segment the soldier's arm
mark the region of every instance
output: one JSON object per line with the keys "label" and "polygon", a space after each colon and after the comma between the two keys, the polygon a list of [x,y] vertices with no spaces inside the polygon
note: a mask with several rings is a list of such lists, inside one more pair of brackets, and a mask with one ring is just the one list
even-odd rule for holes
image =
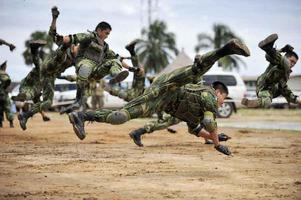
{"label": "soldier's arm", "polygon": [[75,34],[66,36],[62,36],[57,34],[55,37],[55,41],[58,45],[67,44],[75,44],[75,45],[79,44],[83,44],[90,43],[92,38],[94,37],[93,34],[94,33],[79,33]]}
{"label": "soldier's arm", "polygon": [[286,57],[282,55],[281,54],[279,51],[276,51],[276,53],[272,55],[270,55],[266,54],[266,60],[272,64],[273,65],[278,65],[278,66],[283,68],[287,70],[290,70],[289,63]]}
{"label": "soldier's arm", "polygon": [[8,42],[2,39],[0,39],[0,45],[5,45],[9,47],[10,51],[12,51],[16,48],[15,45],[11,44],[13,43],[8,43]]}
{"label": "soldier's arm", "polygon": [[287,83],[282,83],[281,86],[281,92],[282,96],[284,96],[286,98],[287,102],[292,103],[298,103],[297,101],[297,97],[299,96],[294,95],[290,88],[288,87]]}

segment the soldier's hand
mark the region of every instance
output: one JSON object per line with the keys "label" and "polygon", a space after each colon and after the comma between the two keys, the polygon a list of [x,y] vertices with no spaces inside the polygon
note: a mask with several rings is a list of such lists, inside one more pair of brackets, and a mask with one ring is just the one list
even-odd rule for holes
{"label": "soldier's hand", "polygon": [[218,134],[218,137],[219,141],[226,141],[232,138],[227,135],[223,133],[219,133],[221,134]]}
{"label": "soldier's hand", "polygon": [[16,48],[13,44],[9,44],[9,48],[11,52],[12,51]]}
{"label": "soldier's hand", "polygon": [[51,9],[52,15],[52,17],[56,19],[56,17],[57,19],[60,13],[57,7],[55,6]]}
{"label": "soldier's hand", "polygon": [[230,154],[231,156],[231,151],[229,150],[227,146],[219,145],[214,147],[216,148],[215,149],[220,152],[224,154],[229,156]]}

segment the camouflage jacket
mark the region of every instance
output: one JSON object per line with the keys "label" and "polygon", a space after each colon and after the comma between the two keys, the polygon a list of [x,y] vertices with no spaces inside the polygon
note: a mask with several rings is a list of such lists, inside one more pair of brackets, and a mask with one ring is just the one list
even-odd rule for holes
{"label": "camouflage jacket", "polygon": [[81,33],[75,34],[71,36],[71,43],[76,45],[80,43],[79,53],[78,51],[77,59],[86,58],[93,61],[97,63],[102,63],[104,59],[113,59],[117,58],[117,56],[113,51],[109,49],[109,45],[105,42],[104,41],[102,42],[98,36],[96,32],[91,32],[87,33]]}
{"label": "camouflage jacket", "polygon": [[280,95],[284,96],[288,102],[295,102],[297,97],[298,96],[294,95],[290,88],[288,87],[287,82],[289,78],[291,72],[288,61],[285,56],[283,56],[278,52],[277,52],[275,57],[271,57],[267,55],[266,54],[266,58],[270,63],[268,67],[263,74],[258,77],[257,82],[257,95],[259,91],[268,90],[271,94],[273,98],[277,97]]}
{"label": "camouflage jacket", "polygon": [[[215,120],[217,112],[217,99],[214,92],[214,88],[207,86],[203,86],[196,84],[187,84],[166,97],[169,101],[165,105],[164,111],[169,114],[183,121],[187,122],[188,127],[190,132],[194,132],[193,131],[196,127],[203,123],[204,118],[204,114],[206,113],[213,116],[211,123],[216,129],[216,122]],[[207,131],[213,131],[213,129],[208,127],[204,126]]]}

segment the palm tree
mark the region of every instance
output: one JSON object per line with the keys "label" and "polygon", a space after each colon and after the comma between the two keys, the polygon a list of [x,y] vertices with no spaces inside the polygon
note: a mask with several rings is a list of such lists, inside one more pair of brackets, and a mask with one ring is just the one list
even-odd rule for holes
{"label": "palm tree", "polygon": [[[225,44],[231,39],[236,38],[241,40],[227,25],[221,24],[214,24],[213,29],[214,34],[213,37],[210,35],[205,33],[201,33],[197,36],[198,42],[198,43],[195,48],[196,53],[197,53],[202,49],[206,49],[211,48],[215,49],[220,48]],[[228,56],[224,57],[218,61],[218,66],[230,71],[234,69],[239,70],[239,64],[246,66],[245,62],[242,59],[235,55],[230,55],[232,56]]]}
{"label": "palm tree", "polygon": [[143,40],[138,43],[137,53],[144,67],[146,72],[152,72],[156,73],[160,72],[163,68],[167,66],[169,62],[169,59],[171,59],[173,54],[177,55],[178,51],[176,47],[175,34],[171,33],[172,32],[167,32],[167,27],[164,21],[155,20],[152,24],[151,23],[148,29],[142,29],[142,36]]}
{"label": "palm tree", "polygon": [[51,37],[49,36],[47,32],[37,31],[35,32],[34,32],[30,35],[30,39],[29,39],[25,41],[25,46],[26,48],[22,55],[23,55],[25,62],[26,65],[32,65],[32,58],[30,49],[29,45],[30,41],[35,40],[42,39],[40,40],[44,40],[48,43],[43,47],[41,48],[40,52],[40,56],[42,57],[47,54],[53,52],[53,41]]}

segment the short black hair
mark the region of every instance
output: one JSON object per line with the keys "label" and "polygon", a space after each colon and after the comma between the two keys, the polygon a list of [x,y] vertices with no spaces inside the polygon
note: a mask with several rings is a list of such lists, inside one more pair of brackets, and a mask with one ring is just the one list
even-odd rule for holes
{"label": "short black hair", "polygon": [[293,56],[297,58],[297,61],[299,59],[297,53],[294,51],[290,51],[285,54],[285,55],[287,58]]}
{"label": "short black hair", "polygon": [[216,81],[212,83],[212,87],[216,90],[220,90],[220,92],[225,93],[228,95],[229,93],[227,86],[223,83],[219,81]]}
{"label": "short black hair", "polygon": [[97,29],[104,30],[108,29],[112,30],[112,28],[110,24],[104,21],[101,22],[96,26],[95,31],[97,31]]}

